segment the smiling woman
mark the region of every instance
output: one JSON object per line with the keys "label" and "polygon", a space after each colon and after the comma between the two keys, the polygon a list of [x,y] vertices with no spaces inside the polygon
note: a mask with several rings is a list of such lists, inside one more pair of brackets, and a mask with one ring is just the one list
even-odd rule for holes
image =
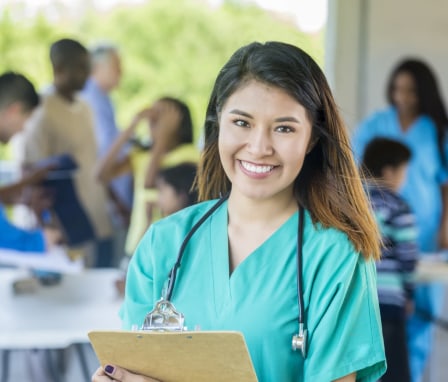
{"label": "smiling woman", "polygon": [[[321,381],[372,382],[377,380],[385,371],[384,351],[380,325],[373,259],[379,256],[379,236],[364,193],[351,152],[346,131],[323,73],[309,55],[297,47],[279,42],[253,43],[238,49],[221,70],[216,80],[206,113],[204,150],[199,167],[197,185],[201,202],[153,224],[140,243],[129,266],[125,300],[120,314],[126,329],[141,325],[161,294],[165,300],[170,300],[185,317],[184,324],[189,327],[199,326],[204,330],[231,330],[243,333],[259,382]],[[139,376],[114,365],[108,365],[96,371],[92,381],[153,381],[152,376]],[[164,288],[169,273],[168,287]]]}
{"label": "smiling woman", "polygon": [[268,200],[278,203],[282,194],[291,204],[291,211],[295,211],[297,207],[296,201],[291,198],[294,180],[299,173],[309,146],[312,130],[311,124],[306,114],[305,108],[286,92],[281,89],[253,80],[244,85],[229,97],[222,109],[220,116],[219,145],[219,152],[224,170],[232,185],[232,197],[240,199],[243,204],[245,198],[254,198]]}

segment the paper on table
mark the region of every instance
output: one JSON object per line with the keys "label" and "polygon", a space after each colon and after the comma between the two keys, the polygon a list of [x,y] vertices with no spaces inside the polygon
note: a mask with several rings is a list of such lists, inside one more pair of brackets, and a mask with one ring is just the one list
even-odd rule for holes
{"label": "paper on table", "polygon": [[66,250],[62,247],[56,247],[44,253],[25,252],[2,248],[0,248],[0,264],[19,267],[64,273],[77,273],[83,270],[84,266],[82,258],[71,260]]}

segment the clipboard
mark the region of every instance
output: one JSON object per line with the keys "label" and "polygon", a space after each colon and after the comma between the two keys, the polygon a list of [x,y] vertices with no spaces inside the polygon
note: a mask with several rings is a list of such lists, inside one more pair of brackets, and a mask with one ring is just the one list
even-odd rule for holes
{"label": "clipboard", "polygon": [[91,331],[88,335],[98,359],[103,366],[109,364],[122,367],[134,373],[146,375],[164,382],[182,382],[186,381],[205,382],[227,382],[231,381],[248,382],[257,382],[255,371],[242,333],[234,331],[184,331],[180,332],[130,331]]}

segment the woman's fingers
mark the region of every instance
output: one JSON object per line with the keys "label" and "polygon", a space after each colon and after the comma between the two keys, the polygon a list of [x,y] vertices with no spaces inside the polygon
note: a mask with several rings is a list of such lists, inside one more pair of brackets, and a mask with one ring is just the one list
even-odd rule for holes
{"label": "woman's fingers", "polygon": [[105,372],[103,368],[104,367],[99,367],[92,376],[92,382],[106,382],[111,381],[111,379]]}
{"label": "woman's fingers", "polygon": [[[105,374],[111,377],[113,380],[123,382],[161,382],[154,379],[140,375],[132,373],[122,368],[111,365],[105,365],[104,370]],[[103,382],[102,378],[97,380],[92,380],[95,382]]]}

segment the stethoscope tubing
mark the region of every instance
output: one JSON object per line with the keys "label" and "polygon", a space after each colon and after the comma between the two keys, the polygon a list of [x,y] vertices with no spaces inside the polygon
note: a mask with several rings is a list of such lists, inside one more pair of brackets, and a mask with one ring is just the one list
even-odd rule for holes
{"label": "stethoscope tubing", "polygon": [[169,273],[165,299],[168,301],[171,301],[177,275],[178,268],[180,267],[182,258],[184,254],[186,246],[193,235],[208,218],[227,200],[229,195],[226,195],[218,200],[201,218],[192,228],[185,237],[179,250],[178,255],[176,262],[172,268]]}
{"label": "stethoscope tubing", "polygon": [[[304,211],[303,207],[299,205],[299,214],[297,242],[297,283],[298,305],[298,312],[299,334],[306,330],[304,302],[303,277],[303,244],[304,222]],[[177,259],[168,276],[168,281],[165,296],[162,296],[164,300],[171,301],[177,276],[186,247],[189,241],[194,234],[207,219],[228,199],[229,195],[227,194],[219,199],[201,218],[190,230],[184,239],[178,253]],[[306,354],[306,337],[305,339],[305,343],[302,347],[302,352],[305,358]]]}

